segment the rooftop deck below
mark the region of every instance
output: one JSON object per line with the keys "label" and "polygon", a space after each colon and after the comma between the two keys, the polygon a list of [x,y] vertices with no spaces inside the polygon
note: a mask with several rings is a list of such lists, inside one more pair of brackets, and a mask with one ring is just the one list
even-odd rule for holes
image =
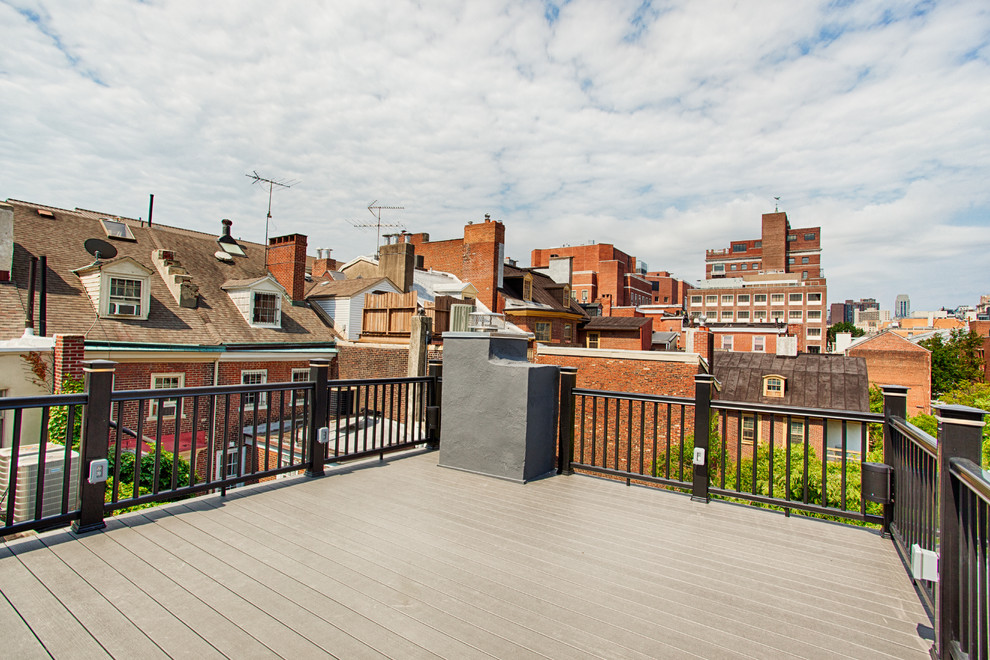
{"label": "rooftop deck below", "polygon": [[107,530],[78,537],[65,529],[13,540],[0,547],[0,628],[7,657],[311,657],[688,658],[928,658],[932,626],[892,544],[874,531],[724,503],[698,504],[685,496],[583,476],[553,477],[522,485],[437,467],[436,452],[349,465],[321,479],[289,478],[107,519]]}

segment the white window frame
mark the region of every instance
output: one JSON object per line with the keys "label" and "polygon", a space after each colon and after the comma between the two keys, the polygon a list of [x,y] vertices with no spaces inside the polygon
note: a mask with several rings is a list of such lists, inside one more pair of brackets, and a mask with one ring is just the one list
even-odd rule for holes
{"label": "white window frame", "polygon": [[718,295],[705,295],[705,306],[716,306],[718,302]]}
{"label": "white window frame", "polygon": [[767,294],[754,294],[753,299],[753,305],[766,305],[768,299]]}
{"label": "white window frame", "polygon": [[821,303],[822,297],[822,293],[808,293],[807,301],[810,305],[810,303]]}
{"label": "white window frame", "polygon": [[[185,374],[181,372],[170,372],[168,373],[152,373],[150,379],[150,389],[158,390],[161,389],[180,389],[184,387],[184,380]],[[162,407],[165,409],[162,419],[174,419],[177,413],[182,417],[186,417],[182,410],[181,396],[171,399],[164,399]],[[149,403],[149,410],[148,419],[158,419],[158,399],[152,399]],[[176,379],[178,383],[175,388],[169,386],[164,388],[157,383],[158,379]],[[171,401],[172,412],[170,415],[167,411]]]}
{"label": "white window frame", "polygon": [[734,316],[733,310],[722,310],[720,317],[722,321],[732,321]]}
{"label": "white window frame", "polygon": [[770,295],[770,300],[771,304],[783,304],[785,300],[785,295],[782,293],[774,293]]}
{"label": "white window frame", "polygon": [[721,349],[724,351],[733,351],[733,335],[725,334],[721,336]]}
{"label": "white window frame", "polygon": [[739,294],[736,298],[737,305],[750,305],[750,294]]}
{"label": "white window frame", "polygon": [[758,352],[762,353],[766,352],[766,340],[765,336],[761,335],[757,335],[753,337],[753,352]]}
{"label": "white window frame", "polygon": [[819,310],[808,310],[806,313],[807,319],[808,321],[817,320],[821,320],[822,316],[822,312]]}
{"label": "white window frame", "polygon": [[[250,370],[241,370],[241,384],[263,384],[267,383],[267,369],[254,369]],[[262,392],[258,393],[252,392],[242,394],[242,405],[245,410],[255,408],[254,397],[259,394],[258,401],[257,410],[263,410],[267,409],[267,392]],[[260,376],[260,380],[256,382],[246,382],[245,378],[252,378]]]}
{"label": "white window frame", "polygon": [[[250,325],[254,327],[281,327],[281,308],[282,298],[278,293],[269,291],[259,291],[253,290],[250,294]],[[273,296],[275,304],[275,320],[270,322],[264,321],[255,321],[257,299],[259,295],[269,296]]]}
{"label": "white window frame", "polygon": [[763,396],[774,398],[783,398],[786,388],[786,380],[783,376],[774,374],[763,376]]}
{"label": "white window frame", "polygon": [[807,337],[813,339],[820,339],[822,335],[822,329],[819,327],[807,327]]}
{"label": "white window frame", "polygon": [[790,293],[788,297],[788,302],[792,304],[796,303],[801,304],[803,303],[804,297],[802,293]]}
{"label": "white window frame", "polygon": [[734,296],[731,294],[724,294],[721,298],[721,305],[734,305]]}
{"label": "white window frame", "polygon": [[[308,382],[310,379],[310,368],[292,368],[290,378],[291,382]],[[305,390],[296,390],[295,406],[303,405],[305,401]]]}
{"label": "white window frame", "polygon": [[750,310],[739,310],[737,313],[737,320],[742,321],[749,321],[750,317]]}
{"label": "white window frame", "polygon": [[703,303],[703,295],[691,295],[691,306],[701,306]]}
{"label": "white window frame", "polygon": [[756,439],[757,425],[755,415],[749,415],[743,414],[740,427],[740,441],[742,445],[753,445]]}
{"label": "white window frame", "polygon": [[801,310],[790,310],[788,313],[788,321],[794,321],[801,322],[803,319],[803,314]]}

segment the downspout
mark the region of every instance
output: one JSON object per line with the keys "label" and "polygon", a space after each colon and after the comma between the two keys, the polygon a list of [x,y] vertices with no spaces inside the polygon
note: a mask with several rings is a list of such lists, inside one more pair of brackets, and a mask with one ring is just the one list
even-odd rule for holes
{"label": "downspout", "polygon": [[39,267],[40,273],[39,304],[39,335],[43,337],[47,335],[47,256],[41,255]]}
{"label": "downspout", "polygon": [[32,256],[30,264],[28,290],[28,296],[26,317],[25,324],[24,336],[34,336],[34,311],[35,283],[37,275],[38,261],[37,257]]}

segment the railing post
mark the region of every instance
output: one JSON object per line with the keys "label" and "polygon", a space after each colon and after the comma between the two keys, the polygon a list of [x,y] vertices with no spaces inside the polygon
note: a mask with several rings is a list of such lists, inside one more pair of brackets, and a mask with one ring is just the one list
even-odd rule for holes
{"label": "railing post", "polygon": [[939,540],[939,577],[936,587],[935,649],[938,658],[947,659],[951,657],[950,648],[955,631],[959,629],[960,603],[959,587],[961,578],[960,563],[961,533],[958,514],[958,505],[950,474],[949,460],[955,458],[966,458],[980,466],[981,460],[981,439],[984,411],[966,406],[934,404],[938,424],[939,516],[940,529]]}
{"label": "railing post", "polygon": [[[907,416],[907,397],[908,387],[899,385],[882,385],[881,389],[883,396],[883,410],[884,418],[882,439],[883,443],[883,462],[888,466],[894,467],[894,451],[891,421],[892,417],[899,417],[906,420]],[[891,503],[883,505],[883,521],[881,531],[881,537],[888,537],[893,519],[896,496],[897,485],[895,482],[891,496]]]}
{"label": "railing post", "polygon": [[310,360],[309,364],[310,370],[309,380],[316,382],[309,429],[309,442],[310,460],[305,474],[310,477],[322,477],[324,473],[324,464],[326,445],[319,442],[319,429],[328,425],[329,397],[328,380],[330,360],[320,358]]}
{"label": "railing post", "polygon": [[558,462],[557,475],[573,475],[572,463],[573,459],[574,423],[573,389],[576,385],[577,367],[560,367],[558,442]]}
{"label": "railing post", "polygon": [[440,436],[442,389],[442,373],[443,365],[441,361],[429,361],[428,366],[428,374],[430,378],[427,414],[428,433],[429,439],[427,443],[428,448],[432,450],[439,449],[440,441]]}
{"label": "railing post", "polygon": [[83,414],[81,435],[79,476],[80,482],[80,518],[72,522],[72,530],[77,533],[84,533],[105,528],[104,512],[106,480],[89,483],[90,466],[93,461],[108,459],[109,428],[111,411],[111,396],[114,372],[116,363],[105,360],[84,361],[84,388],[88,395]]}
{"label": "railing post", "polygon": [[709,499],[709,438],[711,414],[711,398],[715,377],[711,374],[696,374],[695,379],[694,446],[696,455],[699,449],[703,450],[703,458],[699,463],[693,460],[692,491],[692,500],[708,503]]}

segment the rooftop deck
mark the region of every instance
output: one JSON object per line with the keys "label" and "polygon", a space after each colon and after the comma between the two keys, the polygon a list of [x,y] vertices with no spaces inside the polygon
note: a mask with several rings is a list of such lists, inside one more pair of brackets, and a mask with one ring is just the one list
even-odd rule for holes
{"label": "rooftop deck", "polygon": [[436,452],[352,465],[320,479],[291,478],[111,518],[105,531],[77,537],[65,529],[0,545],[0,642],[6,657],[321,657],[365,657],[746,658],[928,658],[931,625],[891,542],[868,530],[717,502],[705,506],[680,495],[582,476],[548,478],[524,486],[437,467]]}

